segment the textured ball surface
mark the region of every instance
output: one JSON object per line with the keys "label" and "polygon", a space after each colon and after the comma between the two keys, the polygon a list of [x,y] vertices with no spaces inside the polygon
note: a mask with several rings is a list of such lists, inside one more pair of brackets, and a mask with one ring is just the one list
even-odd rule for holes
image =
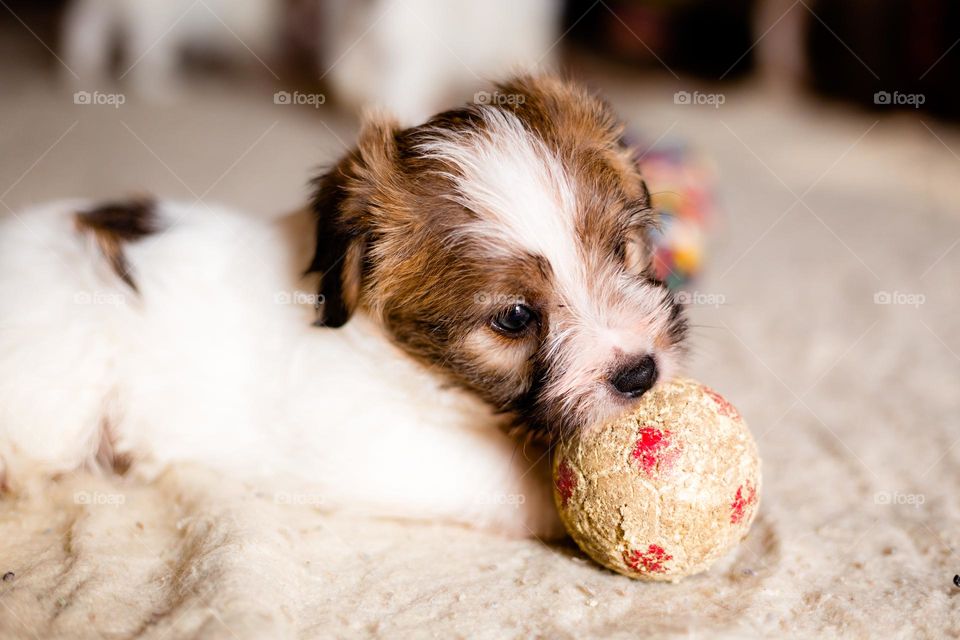
{"label": "textured ball surface", "polygon": [[644,395],[640,405],[628,414],[585,430],[578,438],[558,446],[553,463],[555,498],[563,523],[580,548],[600,564],[625,575],[644,580],[672,581],[703,571],[738,544],[747,533],[757,511],[761,486],[760,463],[754,439],[736,409],[716,392],[691,379],[678,379],[657,386]]}

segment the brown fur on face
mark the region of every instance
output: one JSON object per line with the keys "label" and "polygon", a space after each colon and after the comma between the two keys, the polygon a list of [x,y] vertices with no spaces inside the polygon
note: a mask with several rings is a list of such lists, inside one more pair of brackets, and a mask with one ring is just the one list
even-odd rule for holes
{"label": "brown fur on face", "polygon": [[[628,150],[620,143],[621,127],[606,104],[577,87],[551,77],[522,77],[499,86],[498,93],[513,98],[497,105],[472,105],[438,115],[422,126],[400,131],[389,119],[372,118],[361,132],[357,148],[316,183],[317,249],[310,271],[322,273],[323,324],[340,327],[358,307],[369,311],[407,353],[475,392],[499,410],[512,413],[529,434],[554,438],[623,408],[627,401],[610,393],[608,379],[615,367],[641,349],[652,353],[664,369],[680,356],[686,324],[670,293],[651,277],[648,233],[654,221],[648,192]],[[496,331],[493,320],[511,305],[524,304],[538,320],[519,336]]]}

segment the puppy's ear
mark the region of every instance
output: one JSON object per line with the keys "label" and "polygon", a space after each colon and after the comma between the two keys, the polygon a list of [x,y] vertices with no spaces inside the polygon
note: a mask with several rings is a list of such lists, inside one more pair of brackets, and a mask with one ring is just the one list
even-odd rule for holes
{"label": "puppy's ear", "polygon": [[368,116],[361,130],[357,148],[346,155],[327,173],[314,180],[315,191],[312,205],[316,221],[316,238],[315,253],[307,273],[319,273],[321,278],[318,326],[337,327],[344,325],[361,302],[363,288],[366,257],[377,215],[378,185],[387,184],[394,167],[397,125],[393,120],[382,116]]}
{"label": "puppy's ear", "polygon": [[618,140],[618,161],[626,178],[626,190],[631,200],[627,225],[628,232],[625,244],[625,262],[630,271],[650,277],[655,275],[654,257],[655,251],[654,240],[661,228],[661,216],[654,205],[653,198],[643,175],[642,160],[643,156],[636,141],[629,135],[624,134]]}

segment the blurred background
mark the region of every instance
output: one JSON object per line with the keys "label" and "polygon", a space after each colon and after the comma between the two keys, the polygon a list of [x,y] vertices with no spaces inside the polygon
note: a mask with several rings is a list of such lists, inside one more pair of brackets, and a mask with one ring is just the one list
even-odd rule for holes
{"label": "blurred background", "polygon": [[[2,200],[8,208],[63,195],[106,196],[133,190],[204,201],[212,199],[272,214],[301,204],[310,175],[350,147],[362,109],[381,106],[409,125],[466,100],[500,100],[489,84],[515,70],[558,70],[607,95],[629,123],[628,137],[656,189],[665,224],[657,267],[674,286],[683,284],[702,269],[708,232],[731,196],[722,192],[744,160],[764,179],[788,180],[777,160],[788,160],[791,169],[825,170],[833,160],[817,136],[842,148],[850,136],[831,134],[831,122],[878,124],[870,138],[917,136],[911,145],[889,147],[888,169],[929,188],[930,176],[955,171],[954,123],[960,114],[960,4],[946,0],[721,0],[0,0],[0,130],[5,152],[0,167],[8,178]],[[730,152],[749,156],[724,162]],[[794,136],[802,146],[786,152]]]}
{"label": "blurred background", "polygon": [[[733,399],[752,426],[765,461],[764,506],[756,541],[758,567],[777,577],[765,594],[791,584],[812,594],[790,610],[825,612],[823,594],[843,592],[862,601],[897,584],[896,601],[928,620],[955,593],[949,579],[960,565],[960,520],[955,491],[960,482],[960,123],[960,2],[947,0],[0,0],[0,215],[11,215],[31,204],[62,197],[114,197],[145,192],[190,202],[227,204],[264,215],[278,215],[306,202],[308,180],[351,147],[363,107],[381,106],[411,125],[462,100],[506,100],[488,84],[513,69],[556,69],[603,93],[620,114],[665,221],[656,263],[689,308],[694,327],[690,372]],[[896,608],[850,608],[840,629],[867,637],[877,616],[893,625],[903,618]],[[922,509],[902,505],[897,496],[923,496]]]}

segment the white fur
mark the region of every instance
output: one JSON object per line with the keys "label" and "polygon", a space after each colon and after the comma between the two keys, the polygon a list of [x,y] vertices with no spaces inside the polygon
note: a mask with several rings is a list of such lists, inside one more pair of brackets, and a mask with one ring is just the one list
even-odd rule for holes
{"label": "white fur", "polygon": [[320,65],[340,97],[353,106],[383,106],[406,124],[418,124],[442,107],[459,101],[479,83],[502,76],[515,68],[532,69],[548,63],[558,38],[561,3],[557,0],[368,0],[328,0],[324,5],[324,46]]}
{"label": "white fur", "polygon": [[358,313],[343,329],[312,328],[314,281],[298,277],[307,261],[307,215],[302,213],[275,224],[221,209],[161,203],[160,214],[168,229],[125,247],[140,294],[133,293],[110,269],[90,238],[74,226],[74,214],[91,203],[59,202],[0,219],[0,470],[14,486],[24,474],[63,472],[92,462],[108,424],[118,451],[134,454],[136,473],[150,475],[174,461],[200,461],[240,478],[335,508],[368,510],[381,515],[445,519],[522,535],[558,532],[545,459],[530,461],[500,429],[499,419],[473,395],[447,387],[393,346],[370,319]]}
{"label": "white fur", "polygon": [[463,133],[443,131],[435,141],[423,145],[422,150],[455,166],[460,171],[454,178],[457,188],[457,201],[478,215],[480,221],[469,228],[469,233],[491,238],[491,246],[506,251],[521,249],[546,258],[554,268],[559,283],[574,296],[583,291],[582,261],[577,253],[578,242],[574,225],[578,207],[575,191],[562,163],[540,138],[534,136],[513,113],[492,107],[480,107],[484,121],[484,128]]}

